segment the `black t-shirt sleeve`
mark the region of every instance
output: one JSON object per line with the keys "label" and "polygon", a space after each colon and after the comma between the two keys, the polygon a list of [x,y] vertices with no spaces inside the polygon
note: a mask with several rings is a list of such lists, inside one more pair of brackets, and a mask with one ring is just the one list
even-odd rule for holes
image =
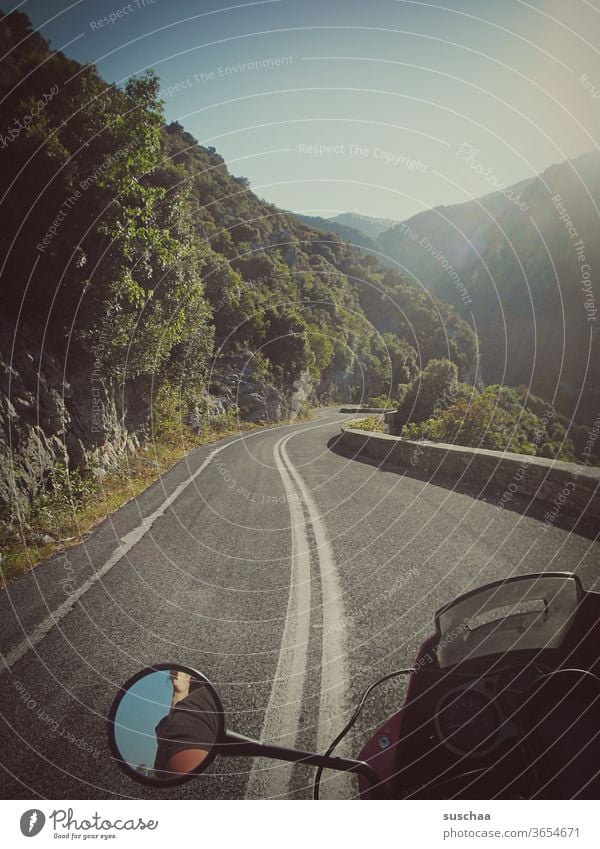
{"label": "black t-shirt sleeve", "polygon": [[156,727],[158,746],[153,769],[167,771],[169,760],[178,752],[189,749],[209,750],[216,740],[218,731],[218,720],[215,714],[212,699],[205,687],[201,687],[181,700],[159,723]]}

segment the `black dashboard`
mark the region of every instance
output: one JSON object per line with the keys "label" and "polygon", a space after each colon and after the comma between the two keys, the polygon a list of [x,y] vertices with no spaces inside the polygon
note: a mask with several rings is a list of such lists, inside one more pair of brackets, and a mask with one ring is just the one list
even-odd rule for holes
{"label": "black dashboard", "polygon": [[509,665],[492,674],[447,688],[439,699],[434,712],[434,725],[439,740],[452,754],[479,758],[489,754],[505,743],[518,740],[519,727],[516,715],[522,705],[525,695],[539,678],[551,671],[537,664],[531,664],[524,667],[520,665]]}

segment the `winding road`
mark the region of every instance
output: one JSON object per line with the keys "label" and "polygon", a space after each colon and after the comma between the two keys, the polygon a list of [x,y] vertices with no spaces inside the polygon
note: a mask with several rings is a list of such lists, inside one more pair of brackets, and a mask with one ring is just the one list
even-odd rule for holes
{"label": "winding road", "polygon": [[[431,632],[435,609],[462,592],[509,575],[545,570],[577,571],[586,587],[593,587],[600,574],[600,545],[592,541],[458,491],[343,456],[335,448],[341,422],[350,417],[328,408],[311,421],[249,432],[195,450],[152,486],[105,520],[81,543],[32,570],[0,593],[0,669],[2,794],[6,798],[309,798],[313,769],[261,760],[220,759],[201,778],[171,789],[153,790],[125,778],[109,757],[104,721],[118,685],[143,666],[160,661],[184,662],[204,672],[220,690],[231,728],[252,737],[310,749],[323,749],[345,722],[361,691],[380,674],[411,664],[422,640]],[[356,754],[369,732],[391,712],[404,693],[400,687],[372,697],[346,745],[345,754]],[[352,778],[325,775],[322,797],[351,797],[357,792]]]}

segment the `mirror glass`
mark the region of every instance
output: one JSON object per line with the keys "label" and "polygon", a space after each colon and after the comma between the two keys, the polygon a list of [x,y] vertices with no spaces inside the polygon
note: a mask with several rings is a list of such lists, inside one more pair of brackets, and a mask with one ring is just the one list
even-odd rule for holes
{"label": "mirror glass", "polygon": [[166,666],[147,670],[136,677],[123,687],[113,706],[110,728],[113,748],[120,762],[133,776],[147,782],[159,784],[175,783],[202,771],[211,761],[215,744],[222,735],[223,713],[218,695],[207,679],[187,667]]}

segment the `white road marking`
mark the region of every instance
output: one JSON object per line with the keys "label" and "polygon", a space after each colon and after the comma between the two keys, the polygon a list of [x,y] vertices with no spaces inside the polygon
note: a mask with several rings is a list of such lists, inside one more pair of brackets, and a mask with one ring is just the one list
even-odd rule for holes
{"label": "white road marking", "polygon": [[[260,737],[261,741],[292,747],[296,746],[305,680],[310,630],[310,552],[302,507],[281,455],[282,443],[290,437],[285,435],[274,446],[275,463],[282,479],[289,506],[292,534],[290,587],[286,617],[276,671]],[[271,799],[287,795],[293,768],[292,764],[271,761],[268,767],[263,759],[254,759],[246,790],[246,799]]]}
{"label": "white road marking", "polygon": [[282,446],[282,455],[297,485],[305,504],[314,533],[316,544],[316,553],[319,561],[322,593],[322,675],[318,746],[319,750],[324,750],[340,728],[339,722],[343,719],[346,703],[344,696],[344,688],[347,681],[346,666],[346,656],[342,639],[344,615],[341,599],[341,592],[333,554],[318,508],[299,473],[292,465],[284,446]]}
{"label": "white road marking", "polygon": [[[296,743],[300,725],[300,715],[308,657],[307,649],[310,632],[310,554],[305,520],[301,502],[305,504],[317,545],[314,553],[318,559],[322,597],[322,619],[321,682],[318,727],[318,749],[323,752],[344,723],[346,705],[347,663],[339,624],[344,615],[339,584],[333,554],[319,511],[302,478],[291,462],[285,446],[291,437],[304,433],[306,428],[279,439],[274,448],[275,462],[281,475],[289,503],[292,533],[292,565],[287,617],[282,638],[281,649],[270,698],[266,711],[260,739],[293,747]],[[275,798],[287,795],[293,767],[289,765],[265,768],[254,761],[246,791],[246,798]],[[352,778],[338,775],[334,783],[329,784],[328,795],[346,798],[352,794]],[[322,780],[324,785],[331,773]]]}
{"label": "white road marking", "polygon": [[[315,538],[316,554],[319,564],[322,599],[322,622],[321,681],[317,745],[320,752],[325,750],[347,721],[346,713],[348,704],[347,684],[348,678],[347,658],[343,638],[345,617],[340,586],[333,552],[318,507],[299,473],[294,467],[285,449],[285,442],[302,431],[286,436],[281,452],[304,501]],[[347,799],[352,794],[353,779],[349,776],[325,772],[322,781],[323,789],[329,784],[327,796]],[[335,754],[346,754],[342,741]]]}
{"label": "white road marking", "polygon": [[173,491],[152,514],[144,518],[140,524],[120,540],[120,544],[113,552],[108,560],[87,580],[60,605],[45,618],[25,639],[3,656],[4,669],[0,669],[0,674],[10,669],[41,641],[70,611],[84,594],[116,565],[139,542],[152,526],[166,511],[182,493],[200,474],[209,464],[215,455],[226,447],[225,445],[211,451],[197,470],[187,479],[178,485]]}
{"label": "white road marking", "polygon": [[[306,428],[281,438],[275,445],[275,460],[288,496],[293,531],[292,548],[292,572],[286,620],[274,683],[265,717],[262,739],[293,746],[297,737],[308,656],[308,643],[310,632],[310,552],[304,517],[297,489],[304,500],[315,536],[320,567],[323,608],[322,682],[320,699],[318,740],[320,749],[324,749],[340,725],[345,706],[346,663],[339,626],[343,616],[339,586],[333,556],[318,509],[299,474],[293,467],[285,449],[285,443],[293,436],[304,432]],[[246,434],[212,450],[194,473],[176,487],[157,509],[121,539],[109,558],[93,575],[37,625],[27,637],[2,656],[3,665],[0,674],[9,670],[38,645],[73,608],[80,599],[137,545],[154,524],[207,467],[216,455],[235,443],[265,433],[259,432]],[[247,796],[266,798],[285,794],[289,786],[292,766],[288,765],[259,770],[255,760],[248,784]]]}

